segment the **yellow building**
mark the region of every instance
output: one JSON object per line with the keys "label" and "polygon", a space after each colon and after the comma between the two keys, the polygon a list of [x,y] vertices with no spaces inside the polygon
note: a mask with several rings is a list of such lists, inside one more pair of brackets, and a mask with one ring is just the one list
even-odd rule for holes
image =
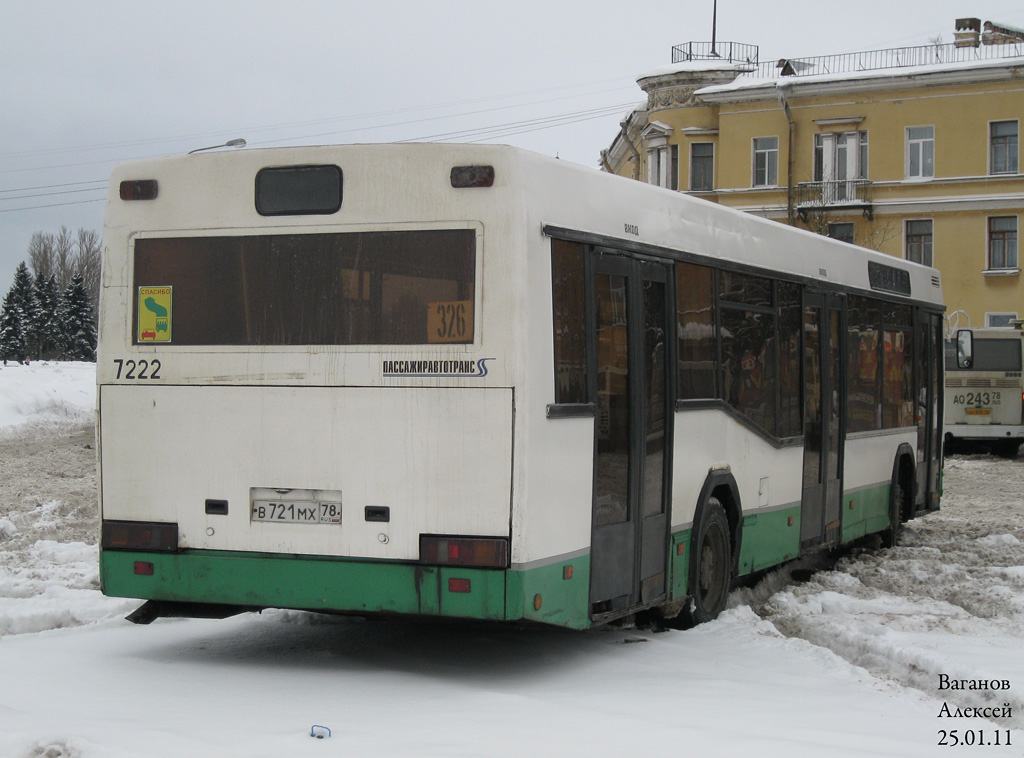
{"label": "yellow building", "polygon": [[647,103],[630,114],[602,159],[605,170],[681,191],[898,256],[934,265],[941,270],[948,313],[959,312],[959,326],[1005,325],[1024,316],[1024,287],[1021,283],[1018,238],[1024,214],[1024,176],[1021,172],[1019,137],[1024,108],[1024,31],[975,19],[959,19],[955,43],[759,63],[757,47],[732,43],[690,43],[673,48],[674,65],[639,77],[638,84],[647,94]]}

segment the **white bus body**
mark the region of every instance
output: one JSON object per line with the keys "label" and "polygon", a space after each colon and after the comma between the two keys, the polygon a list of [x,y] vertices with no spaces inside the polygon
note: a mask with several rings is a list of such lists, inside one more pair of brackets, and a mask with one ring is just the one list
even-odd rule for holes
{"label": "white bus body", "polygon": [[[877,531],[893,536],[900,521],[938,507],[940,458],[941,292],[938,272],[669,191],[504,146],[363,145],[208,153],[120,165],[113,173],[105,229],[98,359],[102,586],[107,594],[150,600],[137,620],[163,615],[220,615],[247,608],[280,607],[358,614],[394,614],[533,621],[581,629],[645,609],[712,617],[735,578]],[[693,298],[690,282],[710,282]]]}
{"label": "white bus body", "polygon": [[[955,449],[959,442],[977,443],[1000,455],[1011,457],[1016,455],[1024,438],[1024,367],[1021,362],[1024,351],[1024,333],[1018,328],[976,328],[957,330],[945,343],[945,436],[947,449]],[[969,357],[962,346],[969,340],[972,345]]]}

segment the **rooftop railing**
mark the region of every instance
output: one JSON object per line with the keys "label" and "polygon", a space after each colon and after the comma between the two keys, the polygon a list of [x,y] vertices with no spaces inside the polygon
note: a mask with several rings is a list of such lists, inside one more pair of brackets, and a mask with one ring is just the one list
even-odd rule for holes
{"label": "rooftop railing", "polygon": [[740,76],[771,79],[787,76],[794,77],[857,72],[1024,57],[1024,40],[1018,43],[986,44],[975,47],[966,47],[951,43],[886,49],[801,58],[789,58],[760,62],[758,46],[732,42],[689,42],[674,46],[672,50],[672,63],[718,60],[729,63],[748,64],[752,70],[744,72]]}
{"label": "rooftop railing", "polygon": [[744,63],[758,65],[758,46],[747,44],[731,42],[688,42],[672,47],[672,62],[677,63],[702,60],[716,60],[732,63]]}
{"label": "rooftop railing", "polygon": [[761,78],[775,78],[785,76],[807,76],[827,74],[838,74],[891,69],[1024,57],[1024,42],[1014,44],[987,45],[976,47],[960,47],[952,43],[887,49],[803,58],[793,58],[759,63],[756,71],[748,72],[745,76]]}

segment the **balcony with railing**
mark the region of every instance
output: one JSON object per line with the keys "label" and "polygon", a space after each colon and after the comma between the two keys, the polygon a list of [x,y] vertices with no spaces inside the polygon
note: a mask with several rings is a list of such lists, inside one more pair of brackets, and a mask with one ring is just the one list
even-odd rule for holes
{"label": "balcony with railing", "polygon": [[833,210],[861,210],[870,217],[872,213],[872,204],[870,193],[871,181],[866,179],[854,179],[850,180],[830,180],[798,183],[796,209],[802,219],[812,212],[827,212]]}

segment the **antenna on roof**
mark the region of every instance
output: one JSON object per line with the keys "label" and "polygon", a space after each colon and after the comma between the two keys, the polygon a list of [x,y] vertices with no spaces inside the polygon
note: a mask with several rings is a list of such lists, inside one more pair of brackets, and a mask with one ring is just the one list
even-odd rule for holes
{"label": "antenna on roof", "polygon": [[711,50],[710,55],[714,57],[719,57],[716,48],[717,15],[717,0],[713,0],[713,16],[712,27]]}

